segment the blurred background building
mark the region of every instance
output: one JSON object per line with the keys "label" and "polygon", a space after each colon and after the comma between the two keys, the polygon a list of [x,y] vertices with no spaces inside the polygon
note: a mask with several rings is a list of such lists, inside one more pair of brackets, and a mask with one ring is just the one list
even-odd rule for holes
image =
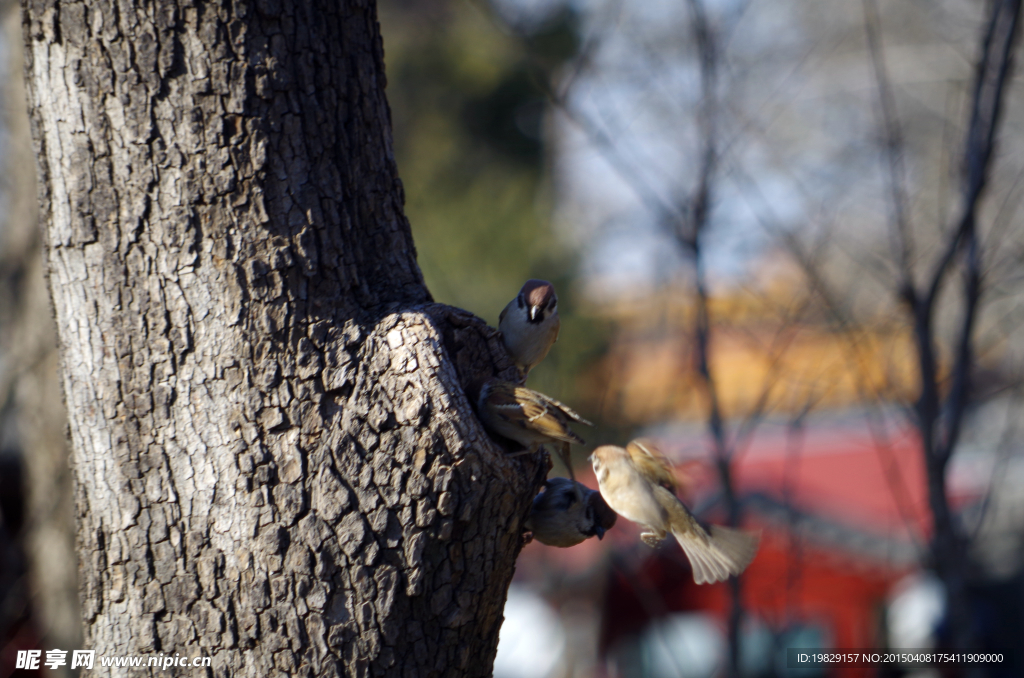
{"label": "blurred background building", "polygon": [[[710,0],[379,0],[396,154],[421,268],[436,300],[471,310],[496,327],[499,312],[528,277],[548,278],[558,288],[562,333],[550,356],[530,375],[530,386],[564,400],[597,424],[576,456],[579,478],[596,488],[584,459],[594,445],[655,437],[675,464],[685,500],[701,518],[763,530],[761,551],[742,579],[738,607],[729,585],[696,586],[677,544],[648,549],[628,521],[572,549],[525,546],[507,605],[495,676],[769,676],[940,675],[907,669],[787,669],[785,648],[941,647],[950,642],[946,592],[932,557],[933,509],[914,405],[921,392],[917,336],[900,291],[907,278],[922,286],[945,247],[962,202],[961,181],[973,76],[990,3],[968,1]],[[1005,108],[978,229],[984,267],[974,324],[962,430],[947,472],[948,495],[969,552],[969,583],[978,649],[1024,648],[1024,436],[1020,430],[1024,300],[1024,232],[1020,207],[1024,169],[1024,83],[1014,74],[1005,89]],[[36,404],[54,365],[48,354],[21,360],[17,351],[50,344],[5,330],[0,416],[0,678],[14,650],[58,637],[74,643],[74,571],[46,572],[72,542],[68,482],[60,464],[61,430]],[[3,229],[4,322],[16,326],[37,241],[20,234],[35,223],[25,204],[24,128],[18,121],[16,21],[10,13],[2,54],[15,66],[5,74]],[[942,395],[952,392],[965,288],[955,275],[938,298],[934,337]],[[1024,675],[1024,651],[984,675]]]}

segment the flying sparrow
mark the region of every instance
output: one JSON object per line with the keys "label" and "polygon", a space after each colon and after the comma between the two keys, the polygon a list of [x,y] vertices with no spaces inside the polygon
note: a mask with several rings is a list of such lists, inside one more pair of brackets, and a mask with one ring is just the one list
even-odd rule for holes
{"label": "flying sparrow", "polygon": [[499,315],[499,326],[505,347],[522,373],[524,379],[531,369],[543,360],[557,339],[560,325],[557,309],[557,297],[552,284],[546,281],[531,279],[524,284],[515,299],[509,302]]}
{"label": "flying sparrow", "polygon": [[702,527],[686,507],[674,494],[675,481],[667,464],[648,439],[638,439],[628,444],[626,448],[609,445],[598,447],[590,456],[602,496],[611,508],[624,517],[645,527],[641,537],[647,545],[654,547],[671,531],[690,561],[696,584],[719,582],[740,573],[749,565],[757,551],[759,535],[715,525],[710,526],[710,533]]}
{"label": "flying sparrow", "polygon": [[615,524],[617,517],[598,492],[567,478],[556,477],[545,481],[545,489],[534,498],[530,514],[526,526],[537,540],[547,545],[566,548],[578,544],[592,536],[603,538],[604,533]]}
{"label": "flying sparrow", "polygon": [[560,456],[567,467],[570,475],[575,481],[569,453],[570,443],[583,444],[584,440],[570,429],[570,422],[575,421],[589,426],[593,425],[563,403],[531,389],[498,379],[491,379],[479,387],[479,393],[475,400],[478,414],[485,427],[493,433],[519,443],[527,448],[523,453],[534,453],[543,445],[549,443],[558,446]]}

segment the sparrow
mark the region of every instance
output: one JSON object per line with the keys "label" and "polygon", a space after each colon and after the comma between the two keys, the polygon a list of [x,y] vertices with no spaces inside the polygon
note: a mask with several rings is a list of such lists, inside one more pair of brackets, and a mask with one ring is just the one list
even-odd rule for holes
{"label": "sparrow", "polygon": [[576,545],[595,535],[600,539],[616,523],[617,515],[607,504],[598,492],[567,478],[556,477],[544,481],[545,489],[534,498],[526,526],[537,540],[544,544],[564,548]]}
{"label": "sparrow", "polygon": [[571,478],[575,481],[569,452],[571,443],[583,444],[584,440],[570,429],[570,423],[574,421],[590,426],[594,425],[562,403],[537,391],[502,380],[490,379],[481,385],[475,400],[478,414],[484,426],[493,433],[521,444],[528,449],[516,454],[534,453],[543,445],[549,443],[558,446],[560,456],[567,467]]}
{"label": "sparrow", "polygon": [[499,315],[499,326],[506,349],[520,370],[524,379],[531,369],[543,360],[557,339],[560,326],[560,322],[557,310],[557,297],[552,284],[547,281],[532,279],[525,282],[515,299],[509,302]]}
{"label": "sparrow", "polygon": [[610,507],[620,515],[647,528],[640,536],[647,545],[654,547],[671,531],[691,563],[695,582],[699,584],[719,582],[740,573],[749,565],[757,551],[759,535],[712,524],[709,533],[675,495],[675,481],[667,463],[649,440],[639,439],[629,443],[626,448],[608,445],[598,447],[589,457],[598,480],[600,493]]}

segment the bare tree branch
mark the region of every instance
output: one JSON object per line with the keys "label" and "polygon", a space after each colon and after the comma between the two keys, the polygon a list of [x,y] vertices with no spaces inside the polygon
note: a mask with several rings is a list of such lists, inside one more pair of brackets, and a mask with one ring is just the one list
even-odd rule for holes
{"label": "bare tree branch", "polygon": [[981,58],[975,72],[970,121],[964,151],[964,169],[965,175],[962,213],[956,229],[930,278],[927,294],[922,301],[929,313],[938,295],[945,276],[956,254],[968,234],[974,231],[979,203],[987,184],[996,133],[1003,106],[1003,98],[1011,66],[1021,4],[1020,0],[996,0],[993,5],[983,42]]}
{"label": "bare tree branch", "polygon": [[913,277],[913,243],[907,211],[907,195],[903,160],[904,152],[904,143],[884,56],[881,34],[881,25],[876,0],[863,0],[865,29],[869,50],[878,88],[879,106],[885,138],[884,149],[888,162],[891,196],[891,217],[895,236],[895,250],[898,254],[899,265],[898,270],[902,276],[901,291],[905,297],[913,299],[916,295]]}

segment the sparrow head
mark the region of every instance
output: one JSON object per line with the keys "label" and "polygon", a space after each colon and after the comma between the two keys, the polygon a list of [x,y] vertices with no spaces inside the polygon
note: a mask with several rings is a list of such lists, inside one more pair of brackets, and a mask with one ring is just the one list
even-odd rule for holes
{"label": "sparrow head", "polygon": [[554,477],[544,481],[544,491],[535,496],[533,503],[535,508],[540,508],[566,511],[578,499],[575,491],[575,482],[568,478]]}
{"label": "sparrow head", "polygon": [[611,519],[604,513],[609,510],[598,493],[573,479],[556,477],[546,480],[543,491],[535,497],[525,525],[532,532],[535,539],[546,545],[561,547],[573,546],[595,535],[601,538],[614,521],[614,512]]}
{"label": "sparrow head", "polygon": [[615,525],[618,516],[607,504],[599,492],[590,490],[586,499],[587,505],[587,517],[593,525],[592,534],[596,535],[599,540],[602,539],[606,531]]}
{"label": "sparrow head", "polygon": [[538,324],[557,311],[557,296],[551,283],[543,280],[531,279],[524,283],[517,298],[517,306],[526,312],[529,322]]}
{"label": "sparrow head", "polygon": [[608,472],[609,468],[624,463],[628,463],[629,455],[626,450],[620,447],[612,445],[604,445],[597,447],[588,458],[591,462],[595,473],[600,481]]}

